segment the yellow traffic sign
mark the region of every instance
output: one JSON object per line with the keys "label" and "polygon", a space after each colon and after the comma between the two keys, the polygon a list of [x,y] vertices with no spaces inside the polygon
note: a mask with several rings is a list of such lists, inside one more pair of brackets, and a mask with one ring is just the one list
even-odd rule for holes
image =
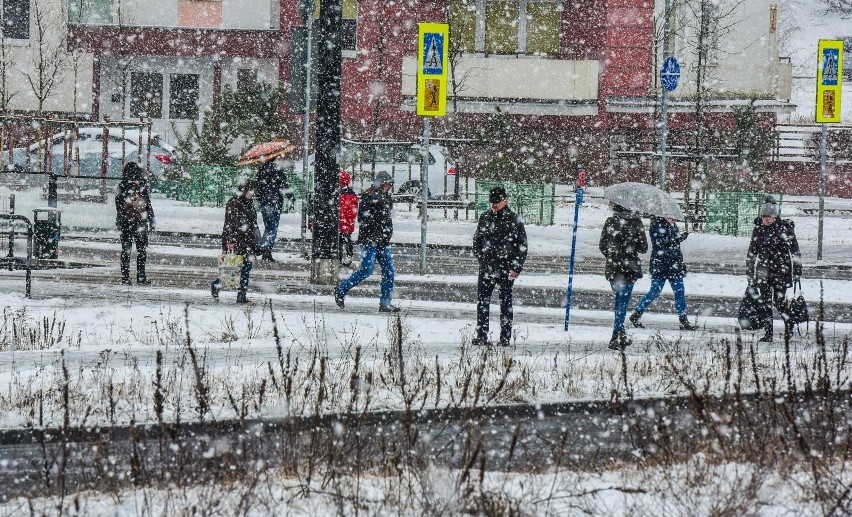
{"label": "yellow traffic sign", "polygon": [[815,122],[820,123],[840,123],[843,59],[843,40],[820,40],[818,47],[817,87]]}
{"label": "yellow traffic sign", "polygon": [[448,24],[440,23],[419,23],[418,56],[417,85],[417,114],[423,116],[446,116],[448,61],[449,29]]}

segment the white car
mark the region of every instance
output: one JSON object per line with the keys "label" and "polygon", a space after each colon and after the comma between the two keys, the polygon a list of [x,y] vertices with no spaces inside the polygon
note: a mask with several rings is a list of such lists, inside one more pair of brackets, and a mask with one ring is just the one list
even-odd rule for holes
{"label": "white car", "polygon": [[[394,177],[394,193],[399,197],[416,200],[421,197],[421,168],[422,158],[420,145],[385,143],[356,144],[344,141],[338,160],[340,167],[352,174],[354,187],[359,190],[368,187],[378,171],[386,171]],[[429,145],[428,196],[434,199],[454,199],[456,195],[456,182],[457,168],[456,163],[447,156],[443,148],[437,145]],[[300,178],[302,171],[302,160],[297,158],[294,162],[294,173]],[[313,172],[315,155],[309,155],[309,171]]]}
{"label": "white car", "polygon": [[[57,175],[63,175],[65,171],[65,154],[69,155],[69,173],[74,176],[79,175],[95,181],[101,174],[101,160],[103,152],[103,127],[86,126],[78,128],[78,137],[73,139],[65,132],[53,134],[48,141],[36,142],[25,148],[14,148],[12,164],[8,159],[8,152],[4,153],[4,161],[9,169],[27,170],[26,155],[29,154],[29,169],[35,172],[43,172],[47,170],[45,156],[48,146],[51,150],[51,167]],[[111,127],[109,131],[109,140],[107,144],[107,178],[120,178],[123,164],[132,161],[138,162],[144,169],[147,165],[148,132],[143,130],[141,153],[139,145],[139,128],[125,129],[123,134],[120,127]],[[162,178],[169,167],[177,166],[178,156],[173,146],[160,141],[158,134],[152,133],[151,140],[150,173],[155,177]]]}

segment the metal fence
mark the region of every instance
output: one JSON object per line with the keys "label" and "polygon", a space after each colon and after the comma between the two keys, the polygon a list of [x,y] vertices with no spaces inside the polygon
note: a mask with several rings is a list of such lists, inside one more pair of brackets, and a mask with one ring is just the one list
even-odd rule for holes
{"label": "metal fence", "polygon": [[[705,204],[706,215],[705,232],[714,234],[736,236],[750,236],[754,227],[754,220],[759,216],[761,208],[767,198],[767,193],[761,192],[707,192]],[[770,194],[776,201],[780,217],[782,206],[783,195],[778,194]]]}
{"label": "metal fence", "polygon": [[185,200],[194,206],[211,206],[220,207],[225,205],[229,198],[233,196],[242,177],[247,175],[245,168],[218,166],[194,165],[189,168],[190,177],[188,182],[183,182],[188,187]]}
{"label": "metal fence", "polygon": [[476,213],[481,213],[489,208],[489,191],[495,186],[503,186],[506,190],[512,210],[521,215],[526,224],[543,225],[552,225],[554,221],[555,199],[555,183],[519,183],[481,180],[476,182],[476,190],[475,201]]}

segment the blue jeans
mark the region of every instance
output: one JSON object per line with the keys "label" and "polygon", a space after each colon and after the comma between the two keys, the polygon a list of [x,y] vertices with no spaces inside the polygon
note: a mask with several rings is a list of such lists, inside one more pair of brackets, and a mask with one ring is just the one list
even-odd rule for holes
{"label": "blue jeans", "polygon": [[390,245],[380,248],[374,245],[371,246],[361,245],[361,267],[348,278],[342,281],[338,286],[339,293],[344,296],[354,287],[362,282],[372,274],[374,270],[376,261],[378,261],[382,269],[380,307],[387,307],[391,305],[394,282],[394,268]]}
{"label": "blue jeans", "polygon": [[611,283],[612,290],[615,295],[614,316],[613,332],[624,332],[624,322],[635,282],[628,282],[622,277],[616,277]]}
{"label": "blue jeans", "polygon": [[274,204],[267,204],[259,206],[264,225],[264,233],[261,238],[260,243],[261,250],[271,250],[275,243],[277,236],[277,230],[279,225],[281,212],[279,208]]}
{"label": "blue jeans", "polygon": [[[666,278],[652,278],[651,286],[649,290],[640,301],[636,308],[637,312],[642,313],[652,302],[658,298],[666,282]],[[687,306],[685,298],[685,291],[683,279],[668,279],[675,296],[676,313],[680,316],[686,315],[687,311]]]}

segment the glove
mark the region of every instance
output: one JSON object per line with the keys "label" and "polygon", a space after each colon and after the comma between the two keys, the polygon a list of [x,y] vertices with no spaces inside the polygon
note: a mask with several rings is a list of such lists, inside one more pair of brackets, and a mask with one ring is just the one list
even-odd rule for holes
{"label": "glove", "polygon": [[748,286],[753,287],[754,287],[755,283],[754,279],[750,276],[747,277],[748,285]]}
{"label": "glove", "polygon": [[688,232],[683,232],[685,233],[681,234],[681,239],[680,237],[681,242],[685,241],[688,238],[689,234]]}

